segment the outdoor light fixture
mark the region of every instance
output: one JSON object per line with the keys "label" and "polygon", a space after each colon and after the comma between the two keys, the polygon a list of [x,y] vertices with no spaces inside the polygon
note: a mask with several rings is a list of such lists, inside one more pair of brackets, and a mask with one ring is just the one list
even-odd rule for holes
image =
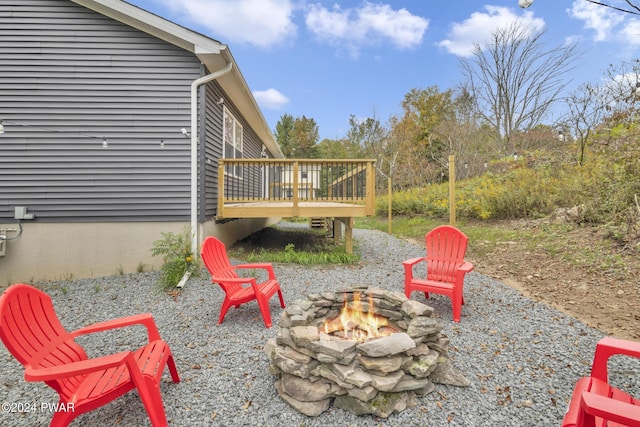
{"label": "outdoor light fixture", "polygon": [[3,134],[4,132],[4,127],[3,122],[4,121],[0,120],[0,134]]}
{"label": "outdoor light fixture", "polygon": [[190,133],[186,128],[182,128],[181,131],[182,134],[186,137],[190,137]]}
{"label": "outdoor light fixture", "polygon": [[104,137],[102,143],[102,148],[108,148],[108,141],[107,143],[106,137]]}
{"label": "outdoor light fixture", "polygon": [[518,3],[519,7],[523,8],[527,8],[532,5],[534,0],[518,0]]}
{"label": "outdoor light fixture", "polygon": [[165,146],[164,140],[161,140],[160,143],[160,148],[164,148]]}

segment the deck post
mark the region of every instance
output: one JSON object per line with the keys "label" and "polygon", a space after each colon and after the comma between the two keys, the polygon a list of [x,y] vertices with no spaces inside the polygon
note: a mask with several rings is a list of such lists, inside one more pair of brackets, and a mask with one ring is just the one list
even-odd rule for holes
{"label": "deck post", "polygon": [[221,217],[223,212],[225,201],[224,175],[224,160],[219,159],[218,170],[218,200],[217,206],[218,204],[216,216]]}
{"label": "deck post", "polygon": [[342,228],[340,218],[334,218],[331,220],[333,224],[333,235],[335,245],[339,244],[342,238]]}
{"label": "deck post", "polygon": [[366,199],[365,204],[367,208],[366,214],[370,216],[376,215],[375,214],[375,161],[368,161],[366,168],[366,192],[365,197]]}
{"label": "deck post", "polygon": [[340,219],[345,223],[345,251],[348,255],[353,253],[353,240],[352,236],[353,224],[353,219],[354,218],[350,217]]}
{"label": "deck post", "polygon": [[293,216],[298,218],[299,214],[299,175],[298,177],[299,171],[299,162],[294,160],[293,167],[293,184],[292,182],[293,190]]}

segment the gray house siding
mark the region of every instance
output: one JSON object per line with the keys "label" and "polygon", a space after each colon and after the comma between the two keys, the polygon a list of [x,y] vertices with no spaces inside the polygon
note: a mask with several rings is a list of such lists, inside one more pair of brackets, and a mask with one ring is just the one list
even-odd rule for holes
{"label": "gray house siding", "polygon": [[[218,159],[223,157],[222,143],[223,127],[223,110],[225,106],[243,127],[243,158],[260,158],[262,153],[262,142],[230,100],[228,96],[222,91],[216,83],[212,82],[206,85],[206,99],[205,103],[206,115],[201,122],[205,122],[204,129],[207,138],[204,147],[204,156],[200,158],[200,165],[205,169],[204,186],[200,193],[200,201],[204,195],[206,200],[203,213],[205,221],[215,218],[217,211],[218,189]],[[246,188],[261,188],[254,184],[261,179],[257,174],[245,177],[241,180],[230,180],[228,184]],[[219,99],[224,99],[224,106],[218,103]],[[242,181],[250,178],[251,183]]]}
{"label": "gray house siding", "polygon": [[[0,115],[6,131],[0,137],[0,221],[13,218],[14,206],[26,206],[43,222],[186,220],[189,216],[190,166],[190,140],[179,131],[190,124],[190,83],[200,76],[200,62],[193,54],[142,32],[65,0],[0,0]],[[212,136],[221,119],[209,117]]]}
{"label": "gray house siding", "polygon": [[[0,284],[102,276],[158,268],[163,259],[151,255],[152,244],[166,232],[178,233],[190,226],[197,244],[203,236],[214,235],[229,244],[275,222],[278,218],[255,218],[216,223],[218,159],[222,156],[223,108],[216,103],[222,96],[224,104],[243,125],[245,156],[259,157],[263,141],[275,157],[282,155],[227,46],[119,0],[0,0],[0,116],[6,133],[0,135],[0,235],[6,235],[5,254],[0,256]],[[191,137],[182,134],[181,129],[191,130],[191,85],[197,78],[216,71],[218,78],[200,87],[198,103],[197,225],[191,215]],[[14,219],[14,207],[25,206],[37,217],[18,224]]]}

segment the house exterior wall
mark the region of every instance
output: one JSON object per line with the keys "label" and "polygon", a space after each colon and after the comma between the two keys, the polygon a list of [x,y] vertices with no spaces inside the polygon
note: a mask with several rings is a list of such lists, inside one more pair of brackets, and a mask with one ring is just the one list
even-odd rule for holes
{"label": "house exterior wall", "polygon": [[27,206],[41,222],[131,221],[163,221],[186,220],[189,216],[190,140],[179,131],[190,124],[190,83],[200,76],[200,63],[194,55],[66,0],[0,0],[0,115],[4,122],[5,132],[0,138],[0,184],[6,199],[0,201],[0,220],[13,219],[13,206]]}
{"label": "house exterior wall", "polygon": [[[190,223],[190,139],[181,133],[182,128],[190,129],[190,84],[205,72],[195,54],[66,0],[0,0],[0,117],[6,130],[0,137],[0,230],[18,228],[14,213],[15,206],[26,206],[36,219],[22,221],[23,232],[18,238],[6,242],[7,254],[0,257],[0,285],[18,281],[35,281],[71,277],[86,277],[134,272],[141,268],[158,268],[162,260],[152,258],[150,252],[153,241],[161,238],[161,232],[179,232]],[[217,197],[217,159],[221,154],[222,120],[215,101],[225,96],[228,109],[234,105],[215,81],[203,87],[200,106],[206,150],[200,150],[199,171],[207,175],[199,189],[201,229],[230,243],[262,227],[268,220],[239,221],[235,224],[222,226],[214,222]],[[248,125],[244,123],[249,152],[260,152],[260,145]],[[10,231],[5,234],[10,238],[18,234]]]}

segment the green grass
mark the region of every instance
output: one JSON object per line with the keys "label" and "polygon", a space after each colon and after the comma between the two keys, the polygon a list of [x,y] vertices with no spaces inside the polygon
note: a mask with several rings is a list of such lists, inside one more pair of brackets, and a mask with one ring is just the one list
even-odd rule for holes
{"label": "green grass", "polygon": [[[462,230],[469,238],[469,253],[481,256],[494,250],[498,242],[510,241],[531,238],[531,233],[491,226],[491,222],[476,222],[457,222],[456,227]],[[440,219],[433,219],[422,217],[397,216],[392,218],[392,234],[396,237],[415,240],[422,243],[425,235],[436,226],[448,224]],[[386,217],[356,218],[355,228],[373,229],[388,232],[388,221]]]}
{"label": "green grass", "polygon": [[353,254],[346,253],[343,245],[337,245],[325,235],[324,230],[310,229],[291,229],[276,227],[268,227],[235,244],[229,251],[231,256],[247,262],[257,262],[290,263],[307,265],[330,264],[346,264],[358,262],[359,258],[355,249]]}
{"label": "green grass", "polygon": [[[615,240],[595,227],[573,224],[564,224],[542,223],[536,226],[520,227],[517,222],[489,221],[461,221],[456,224],[469,238],[468,254],[480,258],[489,258],[499,244],[514,242],[526,252],[543,251],[551,258],[567,265],[585,268],[621,277],[629,271],[630,263],[635,258],[630,258],[630,254],[622,255]],[[426,233],[436,226],[446,224],[446,221],[421,217],[393,216],[392,234],[398,238],[412,239],[422,244]],[[355,226],[359,228],[373,229],[388,232],[388,222],[386,217],[357,218]]]}

